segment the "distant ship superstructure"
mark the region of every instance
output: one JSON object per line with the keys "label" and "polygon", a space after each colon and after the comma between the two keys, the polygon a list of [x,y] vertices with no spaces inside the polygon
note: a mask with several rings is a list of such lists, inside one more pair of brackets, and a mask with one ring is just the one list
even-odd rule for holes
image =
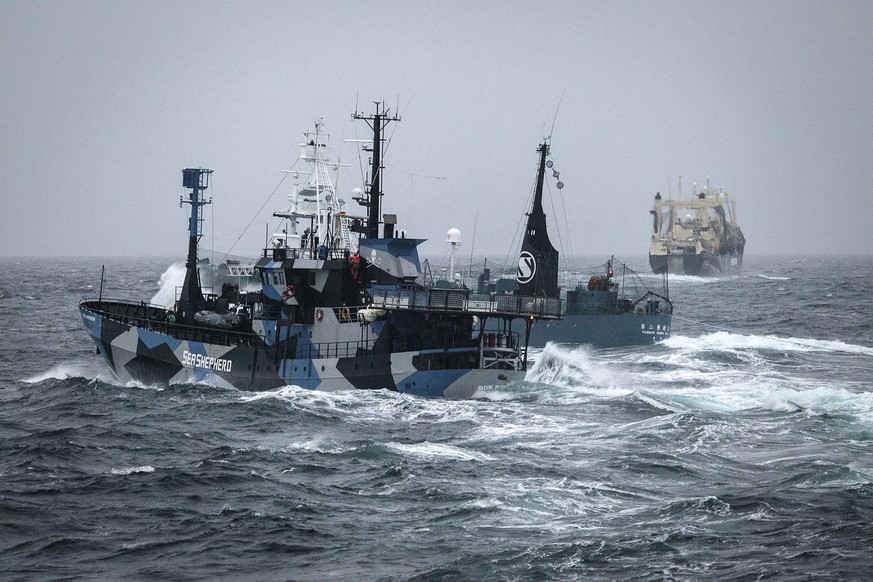
{"label": "distant ship superstructure", "polygon": [[711,187],[707,178],[706,188],[695,189],[690,199],[662,199],[660,193],[656,194],[653,209],[653,231],[649,253],[649,260],[652,271],[659,274],[663,273],[704,276],[738,276],[741,270],[745,243],[745,238],[736,220],[736,203],[720,188]]}

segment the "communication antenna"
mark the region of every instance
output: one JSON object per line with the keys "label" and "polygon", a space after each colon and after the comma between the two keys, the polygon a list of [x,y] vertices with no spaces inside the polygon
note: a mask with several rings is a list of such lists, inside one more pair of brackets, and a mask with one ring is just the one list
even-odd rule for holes
{"label": "communication antenna", "polygon": [[455,273],[455,263],[457,256],[458,248],[461,243],[461,234],[459,229],[455,228],[450,228],[447,233],[446,240],[451,244],[450,261],[449,275],[454,281]]}

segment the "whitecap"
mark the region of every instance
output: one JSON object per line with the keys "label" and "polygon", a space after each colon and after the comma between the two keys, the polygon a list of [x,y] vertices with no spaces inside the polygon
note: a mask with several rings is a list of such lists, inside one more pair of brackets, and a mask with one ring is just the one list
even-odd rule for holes
{"label": "whitecap", "polygon": [[432,443],[428,441],[418,443],[399,443],[391,442],[383,444],[386,448],[402,455],[419,459],[430,460],[442,460],[477,461],[484,462],[493,460],[493,458],[483,453],[467,450],[456,446],[438,443]]}
{"label": "whitecap", "polygon": [[677,275],[671,274],[669,277],[670,284],[673,285],[676,283],[708,284],[718,283],[724,279],[716,277],[705,277],[693,275]]}
{"label": "whitecap", "polygon": [[721,331],[695,337],[673,335],[660,342],[666,347],[696,351],[709,350],[750,349],[809,352],[820,351],[839,351],[853,354],[873,356],[873,348],[859,345],[850,344],[837,340],[822,340],[811,338],[781,337],[773,335],[748,335]]}
{"label": "whitecap", "polygon": [[240,394],[240,400],[244,402],[249,402],[270,399],[295,399],[304,388],[294,385],[287,385],[275,389],[250,393],[246,392]]}
{"label": "whitecap", "polygon": [[114,468],[109,472],[114,475],[129,475],[135,473],[151,473],[155,471],[155,468],[149,465],[143,466],[131,467],[123,469],[116,469]]}
{"label": "whitecap", "polygon": [[72,378],[79,378],[88,380],[97,383],[117,384],[117,381],[106,370],[104,366],[95,367],[79,363],[68,363],[56,364],[44,372],[22,379],[23,383],[36,384],[50,379],[61,380],[66,380]]}
{"label": "whitecap", "polygon": [[857,417],[867,424],[873,422],[873,393],[868,392],[858,393],[841,388],[819,386],[801,390],[790,387],[783,387],[769,392],[760,404],[761,409],[777,412],[804,412],[807,416],[834,415],[851,415]]}
{"label": "whitecap", "polygon": [[[598,393],[602,393],[602,389],[616,387],[616,378],[608,362],[601,361],[593,357],[587,347],[553,343],[549,341],[525,376],[525,383],[538,383],[567,388],[575,388],[584,387],[597,389]],[[621,390],[616,394],[626,394],[627,390]]]}
{"label": "whitecap", "polygon": [[758,275],[758,277],[761,278],[768,280],[781,281],[793,280],[792,279],[791,277],[769,276],[761,274]]}
{"label": "whitecap", "polygon": [[168,309],[174,305],[176,297],[176,290],[183,285],[186,273],[186,267],[181,263],[174,263],[168,267],[166,271],[161,276],[158,282],[159,288],[158,292],[151,298],[150,303],[163,306]]}

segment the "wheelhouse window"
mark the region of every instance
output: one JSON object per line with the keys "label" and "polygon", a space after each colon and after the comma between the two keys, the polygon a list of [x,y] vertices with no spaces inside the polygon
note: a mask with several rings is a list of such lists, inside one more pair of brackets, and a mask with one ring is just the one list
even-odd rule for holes
{"label": "wheelhouse window", "polygon": [[280,286],[285,284],[285,280],[284,271],[280,270],[272,270],[269,272],[270,276],[270,280],[271,284],[276,286]]}

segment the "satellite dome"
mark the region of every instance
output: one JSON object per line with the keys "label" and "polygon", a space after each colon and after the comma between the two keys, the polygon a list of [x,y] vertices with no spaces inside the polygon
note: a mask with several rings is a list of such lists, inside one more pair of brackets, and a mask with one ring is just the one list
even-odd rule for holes
{"label": "satellite dome", "polygon": [[455,228],[448,229],[446,241],[450,243],[461,243],[460,238],[461,234],[459,229]]}

